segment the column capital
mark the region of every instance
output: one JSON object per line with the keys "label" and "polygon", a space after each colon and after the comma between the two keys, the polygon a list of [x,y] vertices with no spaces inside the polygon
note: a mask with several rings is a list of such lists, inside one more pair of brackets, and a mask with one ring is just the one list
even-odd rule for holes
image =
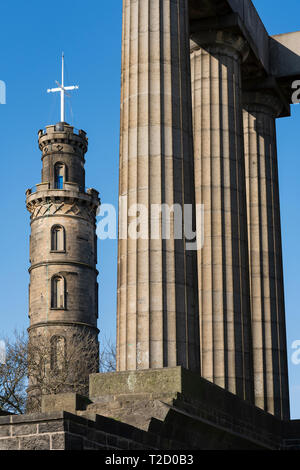
{"label": "column capital", "polygon": [[197,51],[201,48],[212,54],[217,53],[233,56],[243,62],[247,59],[250,50],[247,41],[240,35],[227,30],[213,30],[209,31],[201,31],[191,35],[190,46],[191,53]]}
{"label": "column capital", "polygon": [[243,91],[242,97],[243,103],[244,108],[249,112],[264,111],[271,115],[275,118],[279,117],[283,109],[283,104],[279,97],[269,91],[263,91],[265,90],[257,91]]}

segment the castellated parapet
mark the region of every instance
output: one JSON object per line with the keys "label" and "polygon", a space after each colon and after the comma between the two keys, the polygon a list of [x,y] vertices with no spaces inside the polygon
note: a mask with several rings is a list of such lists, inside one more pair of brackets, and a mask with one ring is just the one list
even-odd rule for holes
{"label": "castellated parapet", "polygon": [[97,324],[98,312],[97,255],[96,216],[100,203],[97,190],[85,188],[84,157],[88,147],[88,140],[84,131],[77,131],[71,126],[65,123],[55,125],[47,126],[46,130],[39,131],[39,147],[42,152],[42,182],[26,192],[26,206],[31,215],[30,258],[29,314],[30,322],[29,332],[30,338],[36,335],[42,335],[52,342],[51,351],[56,354],[55,348],[68,348],[68,337],[87,330],[94,339],[94,354],[98,354],[98,333]]}

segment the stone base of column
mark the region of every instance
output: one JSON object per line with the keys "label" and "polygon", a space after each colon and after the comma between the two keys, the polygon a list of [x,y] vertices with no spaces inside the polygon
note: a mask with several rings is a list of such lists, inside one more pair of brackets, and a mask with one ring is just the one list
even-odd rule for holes
{"label": "stone base of column", "polygon": [[[300,428],[298,422],[284,422],[212,383],[205,380],[197,374],[180,367],[158,369],[92,374],[90,378],[90,394],[88,399],[74,394],[66,394],[44,397],[43,404],[43,413],[69,412],[73,414],[73,420],[87,420],[89,428],[97,429],[100,422],[102,430],[97,439],[116,433],[119,439],[116,448],[146,448],[174,450],[178,449],[245,450],[298,448],[295,442],[295,436],[300,441]],[[81,421],[75,430],[86,440],[89,434],[82,426]],[[138,447],[129,447],[136,444],[137,436],[142,439]],[[125,442],[125,438],[133,442]]]}
{"label": "stone base of column", "polygon": [[197,397],[199,393],[199,383],[203,379],[198,375],[179,366],[178,367],[129,371],[106,373],[98,373],[90,375],[89,394],[92,401],[98,397],[103,396],[130,395],[145,394],[149,395],[153,398],[172,395],[176,395],[176,393],[182,393],[186,395]]}
{"label": "stone base of column", "polygon": [[[179,435],[182,422],[183,434],[195,434],[200,449],[211,443],[212,448],[223,448],[215,442],[216,435],[222,432],[226,434],[226,449],[230,447],[235,440],[237,448],[252,446],[256,447],[275,448],[280,445],[281,421],[244,400],[216,385],[204,379],[198,374],[179,366],[173,368],[151,369],[145,370],[90,374],[89,395],[90,402],[85,411],[80,411],[76,414],[93,419],[93,415],[102,415],[117,420],[148,432],[171,432],[172,425],[178,441],[184,442],[186,436]],[[205,439],[203,427],[208,426],[207,431],[210,437]],[[189,426],[183,423],[189,420]]]}

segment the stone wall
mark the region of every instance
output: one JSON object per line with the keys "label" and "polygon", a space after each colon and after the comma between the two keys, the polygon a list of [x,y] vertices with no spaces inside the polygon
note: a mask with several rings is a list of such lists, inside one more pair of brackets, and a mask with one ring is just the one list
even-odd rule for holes
{"label": "stone wall", "polygon": [[282,421],[218,386],[205,380],[197,374],[180,367],[153,370],[135,371],[90,375],[90,397],[91,403],[87,405],[86,411],[79,411],[80,415],[91,412],[113,417],[141,429],[150,430],[155,422],[156,430],[159,422],[160,433],[164,436],[177,439],[183,445],[189,445],[197,449],[226,449],[230,448],[245,449],[255,448],[276,449],[281,448],[281,440],[284,432]]}
{"label": "stone wall", "polygon": [[116,421],[99,416],[95,416],[94,420],[83,418],[64,411],[44,414],[19,415],[0,417],[0,450],[95,450],[108,449],[131,450],[152,449],[156,448],[158,438],[150,433],[146,433],[130,426]]}

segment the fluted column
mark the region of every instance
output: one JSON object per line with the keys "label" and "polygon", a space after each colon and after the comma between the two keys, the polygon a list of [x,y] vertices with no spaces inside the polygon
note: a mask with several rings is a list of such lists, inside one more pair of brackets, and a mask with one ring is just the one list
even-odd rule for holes
{"label": "fluted column", "polygon": [[[170,239],[163,239],[161,214],[150,212],[154,205],[166,204],[171,208],[173,204],[179,204],[184,211],[184,204],[193,204],[193,165],[188,13],[188,0],[123,0],[123,11],[121,126],[120,165],[120,200],[118,274],[117,355],[117,367],[119,371],[182,365],[190,369],[199,370],[199,342],[196,292],[194,280],[196,270],[194,252],[188,251],[184,239],[174,239],[175,232],[174,221],[170,224]],[[139,214],[143,219],[140,225],[140,237],[133,239],[135,204],[139,205]],[[158,235],[155,227],[158,222]]]}
{"label": "fluted column", "polygon": [[275,119],[282,109],[282,105],[276,97],[262,92],[245,92],[243,96],[244,108],[244,128],[248,226],[252,319],[254,374],[255,386],[255,405],[284,419],[289,419],[289,401],[286,336],[282,257],[280,213],[278,181],[278,173]]}
{"label": "fluted column", "polygon": [[200,32],[191,37],[191,56],[193,109],[196,204],[204,204],[204,247],[198,251],[198,275],[199,297],[201,374],[205,378],[249,401],[253,401],[253,374],[251,352],[251,331],[246,211],[241,92],[241,64],[247,53],[247,45],[241,37],[223,31]]}

